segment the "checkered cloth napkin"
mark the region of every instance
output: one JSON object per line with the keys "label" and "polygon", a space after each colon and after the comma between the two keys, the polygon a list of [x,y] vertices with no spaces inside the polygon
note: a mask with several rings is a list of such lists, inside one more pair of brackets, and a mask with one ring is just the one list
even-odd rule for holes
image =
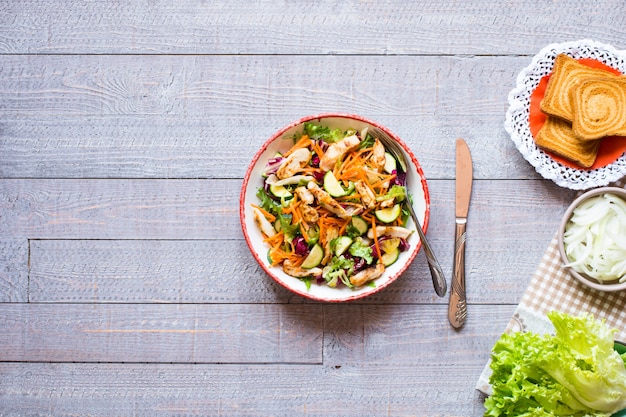
{"label": "checkered cloth napkin", "polygon": [[[554,328],[545,314],[552,310],[556,310],[573,315],[577,315],[583,312],[592,313],[596,318],[605,320],[607,325],[618,330],[615,338],[626,343],[626,291],[616,292],[602,292],[591,289],[581,284],[563,268],[558,250],[556,233],[555,234],[540,262],[513,316],[504,331],[508,332],[523,331],[530,331],[541,334],[554,332]],[[475,389],[489,395],[491,391],[489,383],[489,378],[491,371],[488,363],[481,374]],[[626,187],[626,177],[612,186]]]}

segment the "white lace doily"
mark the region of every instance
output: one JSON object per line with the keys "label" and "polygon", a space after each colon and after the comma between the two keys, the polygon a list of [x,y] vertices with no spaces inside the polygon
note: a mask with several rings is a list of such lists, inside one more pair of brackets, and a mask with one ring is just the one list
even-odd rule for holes
{"label": "white lace doily", "polygon": [[556,55],[564,53],[576,59],[585,58],[595,59],[626,74],[626,51],[619,51],[612,46],[585,39],[579,41],[548,45],[535,55],[530,65],[522,70],[517,78],[516,88],[509,93],[508,99],[509,107],[506,114],[505,128],[510,135],[517,148],[528,162],[545,178],[553,181],[560,186],[576,190],[582,190],[606,185],[621,178],[626,175],[626,153],[609,165],[594,170],[577,169],[564,165],[555,160],[536,146],[530,130],[529,119],[531,94],[539,84],[542,78],[551,73]]}

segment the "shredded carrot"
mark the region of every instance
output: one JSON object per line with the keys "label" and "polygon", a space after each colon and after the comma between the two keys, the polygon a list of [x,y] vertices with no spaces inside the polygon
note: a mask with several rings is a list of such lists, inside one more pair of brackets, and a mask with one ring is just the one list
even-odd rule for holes
{"label": "shredded carrot", "polygon": [[316,141],[312,141],[311,146],[312,150],[317,154],[319,158],[321,158],[323,157],[325,153]]}
{"label": "shredded carrot", "polygon": [[298,224],[302,222],[302,214],[300,204],[296,203],[291,208],[292,219],[291,224],[294,225]]}
{"label": "shredded carrot", "polygon": [[310,238],[307,232],[307,228],[304,223],[303,221],[301,224],[300,222],[300,230],[303,238],[308,242],[310,241]]}
{"label": "shredded carrot", "polygon": [[311,143],[311,141],[308,135],[303,135],[298,142],[295,143],[288,151],[283,154],[283,158],[288,156],[296,150],[301,148],[305,148],[309,146]]}
{"label": "shredded carrot", "polygon": [[339,231],[339,236],[343,236],[345,233],[347,227],[350,222],[350,220],[349,219],[344,222]]}
{"label": "shredded carrot", "polygon": [[276,247],[282,244],[283,243],[284,235],[282,232],[277,232],[273,237],[269,237],[264,240],[270,247]]}
{"label": "shredded carrot", "polygon": [[394,174],[393,174],[386,176],[382,177],[382,179],[375,183],[370,185],[373,188],[380,188],[383,184],[387,182],[387,183],[394,179],[397,176]]}

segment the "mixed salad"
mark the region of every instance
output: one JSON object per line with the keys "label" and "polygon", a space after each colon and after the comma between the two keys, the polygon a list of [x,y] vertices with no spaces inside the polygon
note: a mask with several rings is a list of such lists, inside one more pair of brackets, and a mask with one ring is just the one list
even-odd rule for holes
{"label": "mixed salad", "polygon": [[263,187],[258,188],[259,203],[252,205],[254,219],[269,246],[268,259],[272,266],[280,266],[286,274],[304,280],[309,288],[312,282],[331,287],[345,286],[351,288],[374,284],[374,280],[382,275],[387,267],[395,262],[401,252],[409,249],[408,237],[414,232],[407,227],[408,213],[403,206],[403,201],[408,197],[405,185],[406,174],[380,141],[364,131],[333,129],[327,126],[304,122],[303,131],[293,136],[293,146],[283,154],[279,153],[267,161],[263,176]]}

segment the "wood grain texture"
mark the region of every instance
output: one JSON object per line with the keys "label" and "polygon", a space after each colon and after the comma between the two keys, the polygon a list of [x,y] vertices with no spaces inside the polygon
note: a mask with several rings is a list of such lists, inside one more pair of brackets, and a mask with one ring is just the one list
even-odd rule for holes
{"label": "wood grain texture", "polygon": [[[446,317],[446,307],[405,305],[371,306],[355,304],[333,305],[304,305],[299,311],[317,314],[321,311],[324,318],[324,362],[320,364],[188,365],[144,364],[0,363],[0,401],[7,410],[26,410],[35,415],[44,413],[51,408],[55,415],[66,415],[77,409],[90,413],[112,414],[127,415],[141,410],[142,415],[167,415],[174,413],[185,415],[246,415],[344,415],[351,416],[374,415],[481,415],[482,399],[473,387],[488,357],[491,346],[507,322],[514,306],[476,306],[464,329],[459,333],[440,321]],[[488,323],[483,318],[487,315],[494,318]]]}
{"label": "wood grain texture", "polygon": [[[0,121],[0,177],[5,178],[166,178],[210,178],[227,179],[242,178],[255,153],[275,132],[297,119],[310,114],[335,110],[355,112],[354,106],[337,106],[332,108],[321,102],[313,109],[294,114],[247,115],[229,114],[215,117],[142,115],[90,115],[82,117],[57,117],[53,115],[5,116]],[[386,126],[402,138],[412,150],[429,179],[448,179],[454,177],[454,138],[464,137],[474,152],[474,175],[476,179],[538,179],[538,175],[517,150],[509,135],[503,129],[505,107],[500,112],[486,115],[478,113],[462,117],[442,111],[439,115],[421,114],[398,116],[369,111],[360,114]]]}
{"label": "wood grain texture", "polygon": [[[474,389],[494,343],[506,326],[574,193],[541,178],[519,153],[504,128],[507,99],[519,73],[539,50],[550,43],[587,38],[625,48],[626,6],[615,0],[542,2],[538,0],[419,2],[399,1],[190,1],[64,2],[29,0],[0,3],[0,344],[0,416],[181,416],[220,415],[289,416],[300,415],[483,416],[483,399]],[[428,179],[431,207],[428,235],[447,276],[451,277],[454,221],[454,139],[464,137],[472,151],[475,182],[469,218],[466,266],[469,312],[467,326],[456,332],[447,323],[447,299],[435,296],[423,252],[397,282],[368,299],[346,304],[326,304],[303,300],[274,283],[254,261],[243,238],[238,214],[241,180],[255,152],[276,131],[302,116],[330,112],[356,113],[385,125],[401,137],[416,154]]]}
{"label": "wood grain texture", "polygon": [[0,238],[0,303],[13,302],[26,302],[28,299],[28,284],[29,248],[27,239],[15,239],[7,237],[5,238]]}
{"label": "wood grain texture", "polygon": [[405,416],[465,416],[480,417],[484,414],[483,397],[472,388],[482,368],[478,366],[453,365],[439,363],[417,366],[370,365],[366,363],[355,366],[330,367],[318,366],[268,365],[241,366],[235,365],[142,364],[0,363],[0,401],[5,415],[47,416],[51,414],[62,417],[78,414],[128,416],[217,416],[224,415],[243,416],[349,416],[382,415]]}
{"label": "wood grain texture", "polygon": [[0,305],[2,361],[93,362],[218,363],[321,363],[323,321],[320,306],[284,305],[265,306],[261,305],[125,305],[50,304],[15,303]]}
{"label": "wood grain texture", "polygon": [[514,85],[515,75],[530,62],[530,57],[486,56],[277,56],[186,56],[152,55],[139,59],[126,55],[106,56],[80,55],[76,56],[40,55],[24,57],[11,55],[4,57],[0,69],[0,88],[3,93],[3,114],[7,116],[30,115],[58,115],[82,117],[93,115],[157,115],[175,117],[266,116],[278,114],[298,117],[323,111],[350,110],[355,113],[411,116],[422,115],[442,117],[446,115],[502,115],[508,92]]}
{"label": "wood grain texture", "polygon": [[476,178],[537,178],[536,174],[522,158],[502,128],[507,94],[514,85],[514,77],[529,61],[527,57],[373,56],[151,56],[139,60],[126,56],[33,56],[25,60],[20,56],[7,56],[0,65],[0,89],[3,93],[0,132],[0,175],[8,178],[241,178],[257,149],[278,129],[305,115],[336,111],[359,114],[385,124],[404,139],[416,154],[429,178],[452,178],[453,172],[454,139],[462,135],[476,151],[475,166]]}
{"label": "wood grain texture", "polygon": [[147,0],[106,4],[86,2],[67,6],[39,0],[31,0],[18,3],[8,2],[2,5],[0,31],[4,34],[0,47],[3,53],[46,53],[148,54],[161,53],[210,54],[370,54],[528,54],[551,42],[591,37],[599,40],[620,42],[625,38],[623,14],[613,12],[620,5],[611,0],[583,3],[573,0],[551,3],[536,0],[496,2],[489,1],[409,2],[394,0],[372,2],[296,1],[285,4],[265,0],[252,3],[223,1],[211,2],[198,1],[181,4],[173,0],[154,3]]}

